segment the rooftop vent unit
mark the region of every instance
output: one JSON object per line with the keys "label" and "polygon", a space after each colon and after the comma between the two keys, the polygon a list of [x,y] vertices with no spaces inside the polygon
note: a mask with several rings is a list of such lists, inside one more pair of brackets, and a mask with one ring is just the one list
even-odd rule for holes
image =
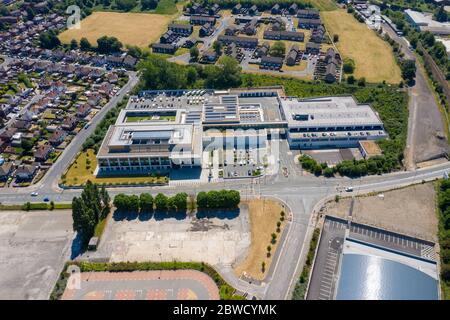
{"label": "rooftop vent unit", "polygon": [[[294,114],[293,117],[294,120],[299,121],[307,121],[309,116],[308,114]],[[313,118],[313,116],[310,117]]]}

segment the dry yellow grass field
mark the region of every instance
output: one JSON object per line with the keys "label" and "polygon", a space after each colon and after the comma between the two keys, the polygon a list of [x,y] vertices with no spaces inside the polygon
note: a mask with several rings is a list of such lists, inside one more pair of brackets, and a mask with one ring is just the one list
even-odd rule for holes
{"label": "dry yellow grass field", "polygon": [[381,82],[384,80],[389,83],[399,83],[401,80],[401,72],[395,60],[391,47],[364,24],[357,21],[354,17],[343,10],[335,10],[333,11],[323,11],[322,15],[325,25],[331,36],[335,34],[339,34],[339,40],[336,45],[343,57],[347,57],[353,59],[356,67],[354,75],[358,78],[365,77],[368,82]]}
{"label": "dry yellow grass field", "polygon": [[[245,202],[248,204],[249,210],[251,229],[251,244],[248,255],[243,262],[236,266],[234,270],[236,275],[240,276],[245,272],[246,275],[259,280],[264,279],[269,269],[280,238],[286,223],[286,219],[281,225],[281,232],[277,234],[277,241],[275,244],[271,244],[271,234],[276,233],[277,223],[280,218],[280,213],[283,209],[279,203],[275,201],[266,199],[260,200],[255,199]],[[271,252],[271,256],[267,258],[267,248],[268,244],[272,247]],[[262,272],[262,262],[265,261],[265,272]]]}
{"label": "dry yellow grass field", "polygon": [[82,37],[86,37],[92,45],[96,45],[97,39],[105,35],[110,36],[114,36],[120,40],[125,46],[127,44],[142,47],[146,47],[150,44],[158,40],[161,34],[165,32],[169,23],[173,20],[175,16],[154,14],[135,13],[99,12],[95,12],[81,21],[81,28],[68,30],[65,31],[59,35],[60,42],[69,43],[73,39],[79,41]]}

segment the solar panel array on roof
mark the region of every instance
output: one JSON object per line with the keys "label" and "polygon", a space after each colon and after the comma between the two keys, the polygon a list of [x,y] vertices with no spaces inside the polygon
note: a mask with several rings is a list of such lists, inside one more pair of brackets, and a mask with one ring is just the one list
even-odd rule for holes
{"label": "solar panel array on roof", "polygon": [[132,133],[132,140],[142,140],[161,139],[170,139],[171,137],[171,131],[137,131]]}
{"label": "solar panel array on roof", "polygon": [[198,123],[201,121],[201,117],[202,111],[200,110],[193,110],[189,111],[186,117],[185,123],[189,124]]}
{"label": "solar panel array on roof", "polygon": [[205,122],[223,122],[234,121],[238,120],[237,105],[226,105],[205,105],[204,112]]}
{"label": "solar panel array on roof", "polygon": [[222,104],[231,105],[237,105],[238,103],[238,97],[235,95],[224,95],[226,96],[222,96],[221,99]]}

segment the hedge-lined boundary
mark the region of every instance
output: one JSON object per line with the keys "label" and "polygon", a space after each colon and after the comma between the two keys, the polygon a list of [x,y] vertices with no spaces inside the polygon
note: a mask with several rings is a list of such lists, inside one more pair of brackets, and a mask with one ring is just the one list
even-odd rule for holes
{"label": "hedge-lined boundary", "polygon": [[74,265],[78,266],[81,272],[122,272],[143,271],[166,270],[185,270],[190,269],[199,271],[204,273],[211,277],[218,287],[221,300],[241,300],[246,299],[242,296],[234,294],[236,290],[225,281],[211,265],[201,262],[179,262],[175,261],[171,262],[129,262],[103,263],[80,261],[71,261],[66,263],[56,283],[50,296],[50,300],[60,300],[66,287],[67,281],[70,275],[66,271],[69,266]]}
{"label": "hedge-lined boundary", "polygon": [[303,300],[307,297],[305,297],[309,281],[310,275],[312,270],[311,270],[315,257],[316,250],[319,240],[320,233],[320,229],[316,228],[313,233],[306,261],[299,279],[294,289],[292,300]]}

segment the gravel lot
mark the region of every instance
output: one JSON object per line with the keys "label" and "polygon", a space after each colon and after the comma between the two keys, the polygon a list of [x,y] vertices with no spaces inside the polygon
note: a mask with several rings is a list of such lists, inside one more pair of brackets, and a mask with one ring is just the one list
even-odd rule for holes
{"label": "gravel lot", "polygon": [[58,276],[65,262],[69,257],[71,250],[71,241],[73,236],[71,211],[67,210],[61,211],[38,211],[34,212],[12,211],[0,211],[0,299],[48,299]]}
{"label": "gravel lot", "polygon": [[[408,235],[436,242],[437,236],[438,221],[435,211],[435,192],[433,183],[427,183],[382,193],[384,198],[379,195],[355,198],[353,212],[353,221],[378,227]],[[347,217],[350,208],[351,198],[345,198],[338,202],[332,201],[327,204],[324,213],[327,214],[340,217]]]}

